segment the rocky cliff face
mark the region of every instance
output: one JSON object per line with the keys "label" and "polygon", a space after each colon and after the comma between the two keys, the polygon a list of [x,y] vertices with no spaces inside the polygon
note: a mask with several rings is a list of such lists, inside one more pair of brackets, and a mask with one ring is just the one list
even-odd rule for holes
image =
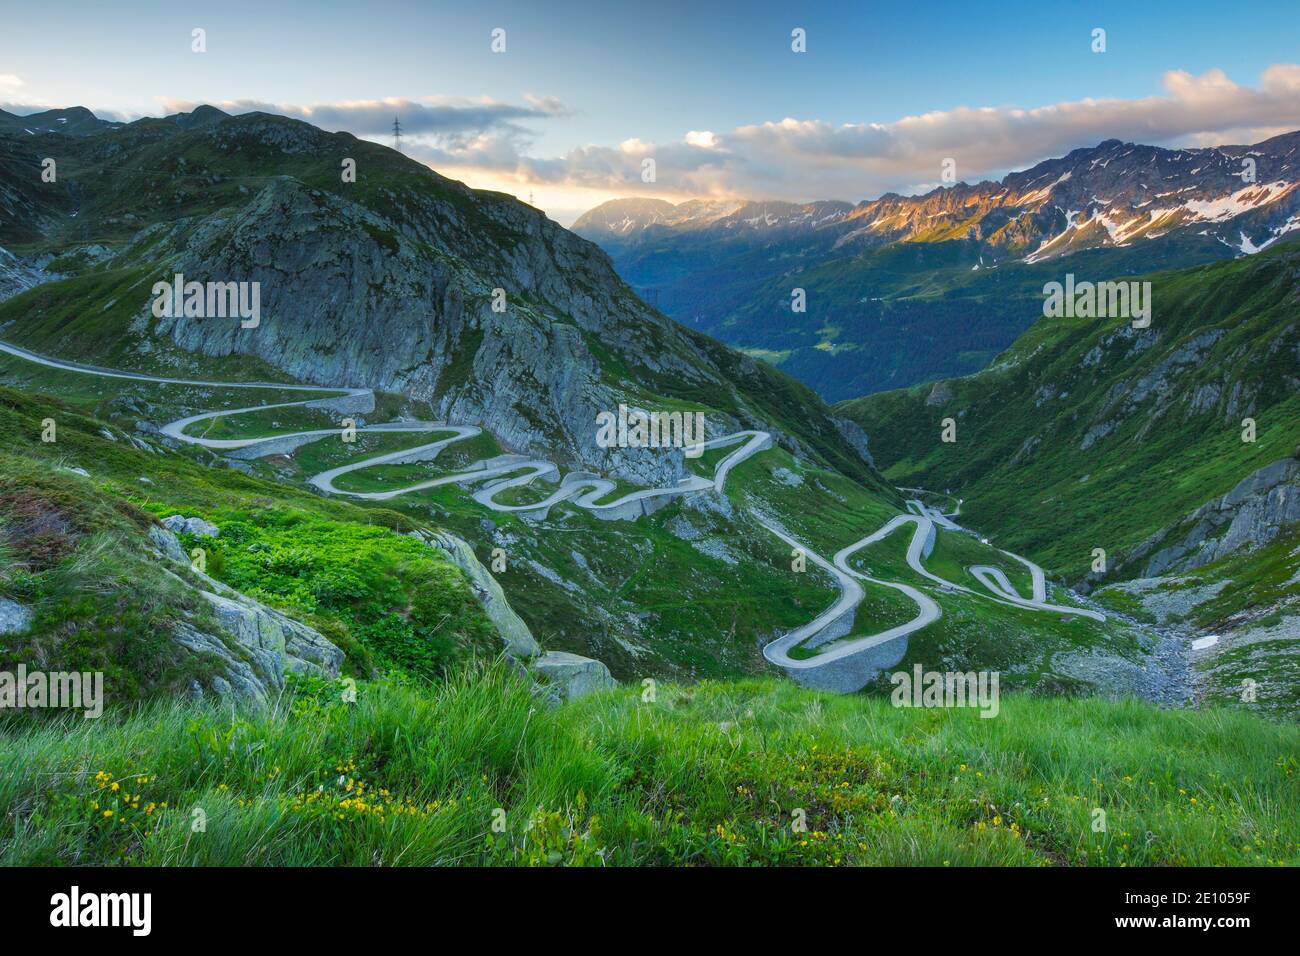
{"label": "rocky cliff face", "polygon": [[257,328],[242,328],[239,321],[178,317],[154,321],[143,311],[133,329],[148,336],[169,338],[188,351],[209,355],[253,354],[305,382],[368,387],[427,400],[449,421],[481,423],[511,450],[568,459],[635,480],[669,483],[682,475],[680,453],[655,455],[596,446],[596,415],[632,397],[608,379],[592,349],[593,335],[604,346],[641,352],[652,371],[698,378],[721,388],[720,374],[680,356],[679,346],[656,350],[656,341],[673,337],[665,322],[652,329],[636,327],[647,316],[619,297],[616,283],[574,289],[557,281],[555,276],[590,273],[601,257],[594,248],[574,241],[539,217],[501,224],[523,229],[516,255],[478,261],[475,268],[433,248],[439,237],[429,223],[417,223],[407,234],[360,205],[283,177],[265,188],[234,216],[217,213],[200,221],[177,242],[167,266],[188,277],[235,277],[260,284],[262,318]]}
{"label": "rocky cliff face", "polygon": [[39,267],[19,259],[4,249],[0,249],[0,300],[16,295],[44,281],[48,278]]}
{"label": "rocky cliff face", "polygon": [[1126,558],[1126,563],[1141,563],[1143,577],[1188,571],[1208,564],[1234,553],[1254,551],[1277,539],[1288,526],[1300,521],[1300,462],[1292,458],[1276,461],[1250,474],[1229,492],[1206,503],[1182,522],[1157,534],[1140,545]]}
{"label": "rocky cliff face", "polygon": [[[774,389],[755,363],[673,323],[641,302],[616,276],[605,254],[533,209],[499,194],[475,192],[383,147],[262,113],[230,118],[210,109],[165,121],[149,120],[62,143],[78,153],[77,178],[37,226],[51,248],[113,234],[121,240],[112,257],[89,266],[98,273],[131,269],[135,282],[109,305],[134,305],[127,330],[141,356],[163,343],[208,356],[253,355],[305,382],[367,387],[428,400],[446,420],[484,425],[511,451],[536,454],[639,482],[667,484],[685,475],[680,452],[596,447],[596,415],[625,404],[646,409],[705,408],[710,435],[761,423],[801,454],[815,449],[866,466],[813,395],[782,385]],[[152,314],[152,285],[180,273],[189,282],[258,282],[261,314],[257,327],[242,327],[239,319]],[[356,181],[346,183],[340,173],[344,159],[356,162]],[[0,239],[19,228],[0,217]],[[23,336],[22,322],[6,335]]]}

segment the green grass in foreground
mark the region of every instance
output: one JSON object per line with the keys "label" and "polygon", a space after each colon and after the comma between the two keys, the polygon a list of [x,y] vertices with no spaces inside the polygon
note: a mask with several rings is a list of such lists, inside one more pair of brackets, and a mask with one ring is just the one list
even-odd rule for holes
{"label": "green grass in foreground", "polygon": [[[689,864],[1166,865],[1293,864],[1300,860],[1300,815],[1297,811],[1297,729],[1235,712],[1161,712],[1138,702],[1005,697],[998,717],[982,720],[974,710],[898,710],[882,699],[824,696],[771,680],[660,686],[655,702],[643,702],[640,687],[616,691],[555,710],[540,709],[525,686],[500,667],[463,670],[436,688],[363,683],[356,706],[339,703],[335,688],[315,681],[260,717],[170,702],[123,717],[0,725],[0,864],[270,865],[585,864]],[[808,830],[791,827],[802,811]]]}

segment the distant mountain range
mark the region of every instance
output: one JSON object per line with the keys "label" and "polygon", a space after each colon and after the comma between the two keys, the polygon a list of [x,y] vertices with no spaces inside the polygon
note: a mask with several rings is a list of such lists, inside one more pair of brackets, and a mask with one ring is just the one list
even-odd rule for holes
{"label": "distant mountain range", "polygon": [[716,228],[720,230],[768,230],[779,227],[804,227],[815,229],[844,219],[854,208],[849,202],[827,201],[802,204],[779,202],[755,202],[740,200],[692,200],[676,204],[664,200],[631,198],[609,201],[586,213],[575,222],[573,228],[592,239],[615,243],[621,239],[634,243],[648,238],[647,233],[655,227],[683,231]]}
{"label": "distant mountain range", "polygon": [[[572,229],[607,249],[623,277],[666,313],[783,367],[834,400],[979,369],[1039,315],[1042,285],[1069,269],[1091,280],[1192,265],[1259,252],[1300,226],[1300,132],[1291,132],[1252,146],[1174,150],[1109,140],[1009,175],[1000,182],[961,183],[914,197],[891,194],[855,205],[832,201],[795,204],[782,202],[614,200],[579,217]],[[793,313],[791,291],[805,289],[807,312]]]}

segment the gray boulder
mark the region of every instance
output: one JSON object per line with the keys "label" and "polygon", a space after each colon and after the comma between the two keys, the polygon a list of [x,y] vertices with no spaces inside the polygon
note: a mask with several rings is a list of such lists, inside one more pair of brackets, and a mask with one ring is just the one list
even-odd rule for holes
{"label": "gray boulder", "polygon": [[186,518],[178,514],[163,519],[161,524],[169,530],[176,533],[188,533],[203,537],[217,537],[220,533],[219,527],[198,517]]}
{"label": "gray boulder", "polygon": [[600,661],[561,651],[549,651],[532,661],[529,666],[533,674],[540,679],[544,695],[554,702],[571,701],[596,692],[618,686],[606,665]]}
{"label": "gray boulder", "polygon": [[186,553],[173,533],[160,527],[154,526],[149,528],[148,535],[159,555],[175,563],[188,564],[188,559]]}
{"label": "gray boulder", "polygon": [[33,619],[33,614],[28,608],[12,600],[0,598],[0,635],[19,634],[26,632],[31,626]]}
{"label": "gray boulder", "polygon": [[241,702],[263,707],[269,702],[271,685],[255,668],[255,664],[247,660],[220,635],[204,632],[183,621],[171,634],[177,644],[199,657],[220,661],[220,671],[207,678],[206,688],[196,679],[189,688],[189,697],[198,701],[208,694],[220,698],[232,698]]}
{"label": "gray boulder", "polygon": [[225,595],[203,591],[199,592],[212,608],[219,626],[262,663],[262,671],[271,677],[277,687],[282,685],[284,672],[292,672],[332,677],[337,676],[345,654],[315,630],[242,594],[226,589]]}
{"label": "gray boulder", "polygon": [[283,689],[287,672],[333,678],[338,676],[345,657],[344,652],[315,630],[202,574],[194,573],[214,590],[198,590],[212,610],[216,627],[201,627],[195,622],[182,622],[173,633],[173,640],[194,654],[217,659],[218,672],[199,690],[220,697],[231,696],[245,703],[264,704]]}

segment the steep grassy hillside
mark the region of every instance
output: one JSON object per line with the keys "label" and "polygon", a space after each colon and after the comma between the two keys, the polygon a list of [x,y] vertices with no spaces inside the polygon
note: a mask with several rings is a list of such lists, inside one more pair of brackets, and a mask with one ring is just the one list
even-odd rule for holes
{"label": "steep grassy hillside", "polygon": [[[1100,602],[1160,625],[1216,638],[1218,650],[1193,657],[1205,673],[1205,692],[1224,699],[1240,697],[1245,679],[1258,681],[1261,701],[1280,713],[1296,712],[1295,650],[1300,642],[1300,508],[1296,508],[1300,447],[1300,246],[1287,242],[1249,259],[1154,275],[1152,327],[1135,331],[1125,319],[1041,319],[986,371],[967,377],[868,397],[836,406],[868,432],[876,461],[895,482],[947,489],[963,499],[963,519],[1010,549],[1029,554],[1064,579],[1092,589]],[[941,442],[942,421],[956,422],[956,442]]]}
{"label": "steep grassy hillside", "polygon": [[[896,508],[846,477],[776,448],[738,468],[726,498],[697,509],[677,505],[639,522],[597,524],[578,512],[559,512],[544,527],[488,513],[453,491],[385,508],[360,507],[305,491],[288,461],[259,462],[249,476],[204,453],[172,450],[133,426],[145,416],[242,399],[127,383],[96,390],[68,373],[26,369],[26,387],[65,385],[76,404],[0,388],[0,511],[5,531],[0,593],[37,609],[33,638],[6,642],[2,666],[39,659],[51,668],[105,667],[117,695],[99,720],[10,713],[0,727],[0,864],[611,865],[615,864],[1252,865],[1297,862],[1295,728],[1224,710],[1164,713],[1142,703],[1005,694],[994,720],[967,709],[911,710],[892,707],[885,692],[835,698],[800,690],[782,678],[678,685],[665,676],[755,671],[761,642],[820,611],[834,596],[826,579],[791,573],[789,551],[751,521],[760,509],[827,554],[873,529]],[[207,549],[208,572],[317,627],[349,653],[345,673],[359,679],[356,704],[345,703],[342,684],[299,678],[262,713],[173,699],[192,677],[160,638],[174,615],[187,612],[140,543],[154,517],[176,511],[214,520],[221,537],[184,540]],[[509,667],[482,664],[497,643],[465,581],[438,553],[394,532],[434,523],[466,532],[484,559],[493,544],[507,548],[510,568],[499,578],[545,644],[605,654],[631,686],[551,711]],[[945,594],[940,626],[916,636],[905,664],[1007,667],[1002,688],[1062,689],[1053,659],[1095,646],[1118,654],[1123,633]],[[973,537],[940,536],[932,565],[958,581],[971,563],[1001,563]],[[874,575],[901,580],[908,573],[893,537],[859,559]],[[908,610],[872,592],[857,624],[878,629]],[[261,413],[221,419],[227,434],[269,425]],[[38,439],[46,417],[58,423],[56,442]]]}
{"label": "steep grassy hillside", "polygon": [[[220,522],[221,538],[181,537],[186,550],[203,547],[207,574],[316,628],[348,654],[343,672],[364,677],[385,670],[431,681],[459,661],[500,653],[500,639],[463,575],[441,552],[400,534],[415,527],[407,517],[380,508],[363,509],[223,468],[213,468],[149,443],[131,444],[131,436],[56,401],[0,388],[0,437],[6,450],[0,457],[0,594],[31,610],[34,620],[28,632],[4,638],[0,668],[37,663],[50,670],[102,670],[113,705],[184,691],[206,664],[179,650],[170,636],[178,621],[207,621],[212,613],[157,556],[147,533],[159,517],[206,514]],[[55,421],[55,441],[41,442],[42,422]]]}
{"label": "steep grassy hillside", "polygon": [[[997,534],[999,543],[1028,552],[1071,581],[1087,575],[1095,547],[1117,557],[1271,462],[1291,456],[1300,442],[1300,324],[1296,283],[1300,247],[1293,241],[1251,258],[1152,276],[1154,313],[1150,329],[1134,330],[1126,319],[1041,319],[983,373],[841,403],[836,409],[864,426],[877,464],[896,482],[950,490],[964,498],[963,513],[972,526]],[[941,442],[942,419],[956,420],[956,442]],[[1255,441],[1242,441],[1243,418],[1256,420]]]}
{"label": "steep grassy hillside", "polygon": [[[620,677],[732,675],[762,669],[760,645],[817,614],[835,596],[829,580],[816,574],[793,574],[783,545],[745,514],[690,511],[677,504],[642,522],[604,522],[578,509],[557,509],[547,527],[538,528],[518,516],[493,513],[454,486],[380,503],[357,505],[319,496],[304,480],[320,469],[377,451],[364,438],[351,446],[337,441],[307,445],[292,456],[240,465],[252,474],[229,468],[226,459],[187,447],[174,452],[138,424],[151,418],[161,421],[196,411],[195,402],[249,404],[251,395],[108,380],[102,391],[87,387],[84,376],[26,365],[24,384],[54,391],[66,387],[81,406],[105,417],[97,420],[50,396],[0,389],[0,432],[6,444],[5,468],[12,485],[38,488],[52,482],[67,499],[61,510],[92,514],[119,506],[136,516],[140,537],[153,515],[198,515],[224,529],[220,538],[202,541],[210,574],[315,625],[342,646],[365,650],[348,636],[359,631],[383,636],[390,612],[409,618],[422,589],[444,572],[412,560],[430,549],[392,533],[423,527],[449,527],[470,541],[485,565],[499,546],[508,566],[499,576],[517,608],[546,646],[605,658]],[[76,604],[85,597],[74,580],[60,596],[30,580],[22,556],[16,552],[0,591],[24,602],[47,598]],[[133,594],[132,577],[113,569],[120,600],[165,604],[162,595]],[[887,512],[890,505],[840,475],[834,477],[862,503]],[[423,466],[419,477],[494,448],[482,445]],[[234,434],[247,417],[263,432],[262,415],[219,419]],[[498,653],[493,639],[467,643],[468,652]],[[42,422],[56,421],[57,441],[41,442]],[[266,401],[291,400],[292,391],[267,390]],[[728,544],[701,540],[707,534],[730,539]],[[55,632],[65,622],[55,614],[48,627]],[[361,669],[376,663],[374,645]],[[73,549],[66,562],[77,566],[80,552]],[[85,469],[88,479],[60,468]],[[102,549],[111,567],[115,548]],[[138,540],[127,554],[145,550]]]}
{"label": "steep grassy hillside", "polygon": [[362,683],[356,704],[341,703],[337,686],[303,683],[272,712],[232,717],[230,711],[172,704],[94,721],[73,720],[42,727],[0,723],[0,863],[108,865],[386,865],[475,864],[548,866],[655,865],[1275,865],[1300,863],[1300,817],[1296,789],[1298,731],[1245,714],[1165,712],[1134,702],[1005,698],[998,718],[985,720],[971,710],[910,710],[865,697],[828,697],[769,680],[626,688],[553,710],[539,710],[524,684],[499,669],[464,672],[431,692],[389,683]]}
{"label": "steep grassy hillside", "polygon": [[[836,235],[792,237],[786,232],[749,241],[709,231],[685,234],[672,233],[627,246],[600,240],[613,259],[621,277],[674,318],[772,364],[809,385],[831,402],[900,387],[979,371],[1041,316],[1041,289],[1046,282],[1059,281],[1065,271],[1100,278],[1221,260],[1228,250],[1202,237],[1170,238],[1135,247],[1083,249],[1064,259],[1031,265],[1014,259],[995,264],[979,242],[962,238],[911,240],[873,249],[835,244]],[[792,312],[792,291],[804,289],[806,312]]]}
{"label": "steep grassy hillside", "polygon": [[[321,498],[306,482],[318,471],[430,438],[363,433],[355,444],[326,439],[259,461],[235,463],[206,451],[160,440],[157,424],[201,410],[299,399],[291,389],[241,390],[141,383],[55,370],[10,358],[0,372],[28,388],[68,395],[80,412],[52,398],[10,392],[6,436],[13,453],[46,470],[62,465],[88,470],[91,479],[68,478],[160,516],[180,511],[230,530],[204,543],[209,570],[217,579],[304,619],[348,649],[367,652],[369,667],[402,663],[382,642],[409,640],[408,628],[384,625],[393,610],[417,606],[420,567],[404,571],[416,542],[394,541],[370,528],[447,528],[471,543],[482,562],[502,561],[496,575],[516,609],[546,647],[599,658],[621,679],[724,677],[769,672],[761,646],[817,616],[837,596],[834,581],[814,565],[796,572],[790,549],[759,522],[774,519],[806,547],[828,557],[900,513],[896,501],[819,464],[775,447],[745,462],[730,475],[726,495],[676,503],[635,521],[607,522],[564,502],[545,519],[492,511],[453,484],[375,503],[346,504]],[[1095,622],[1027,611],[945,589],[917,575],[904,560],[905,541],[900,533],[858,557],[858,567],[884,580],[906,582],[929,592],[945,606],[944,617],[911,638],[904,664],[1002,670],[1005,688],[1132,692],[1151,640],[1118,622]],[[447,473],[500,450],[486,433],[426,463],[382,466],[353,473],[343,487],[387,489]],[[1024,588],[1023,568],[965,534],[941,531],[931,560],[935,571],[979,590],[965,569],[972,564],[997,565]],[[316,410],[293,408],[227,415],[201,424],[223,438],[263,435],[328,424]],[[852,632],[866,635],[909,621],[916,609],[895,590],[869,583]],[[349,567],[374,564],[370,592],[392,594],[376,607],[349,591]],[[428,417],[419,404],[381,394],[374,422],[388,415]],[[514,491],[517,502],[536,500],[553,487],[542,481]],[[56,443],[38,440],[46,417],[61,423]],[[1097,680],[1096,655],[1124,679]],[[719,454],[712,452],[692,466],[710,474]],[[1053,600],[1068,604],[1075,600],[1062,591]],[[444,666],[429,660],[424,671]]]}

